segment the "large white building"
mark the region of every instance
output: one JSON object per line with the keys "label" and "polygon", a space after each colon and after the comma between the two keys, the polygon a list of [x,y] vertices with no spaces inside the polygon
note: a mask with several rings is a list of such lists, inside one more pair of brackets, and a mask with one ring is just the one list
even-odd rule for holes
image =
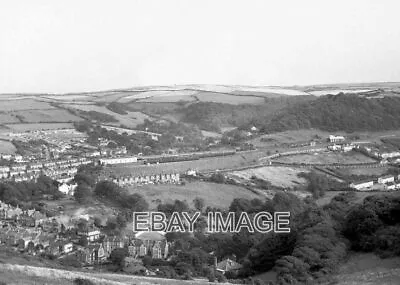
{"label": "large white building", "polygon": [[330,135],[329,137],[329,141],[332,143],[337,143],[344,142],[345,138],[342,136]]}
{"label": "large white building", "polygon": [[382,184],[386,184],[390,182],[394,182],[394,176],[392,175],[389,175],[385,176],[378,178],[378,183]]}
{"label": "large white building", "polygon": [[77,184],[70,184],[64,183],[59,186],[58,190],[66,195],[73,196],[74,194],[74,192],[77,186]]}
{"label": "large white building", "polygon": [[371,188],[374,184],[373,180],[365,180],[367,181],[354,182],[350,184],[350,187],[360,191],[365,191],[372,190]]}
{"label": "large white building", "polygon": [[136,163],[137,161],[137,157],[116,157],[114,158],[103,158],[99,160],[100,162],[100,164],[105,165],[124,164],[129,163]]}

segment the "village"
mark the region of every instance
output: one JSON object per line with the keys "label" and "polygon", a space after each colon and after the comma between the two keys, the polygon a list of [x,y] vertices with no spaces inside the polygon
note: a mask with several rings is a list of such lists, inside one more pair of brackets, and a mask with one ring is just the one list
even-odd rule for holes
{"label": "village", "polygon": [[98,264],[106,261],[114,249],[128,247],[129,256],[135,259],[149,255],[156,259],[167,259],[169,244],[161,233],[155,233],[147,234],[142,232],[121,237],[113,236],[107,236],[101,233],[100,229],[93,224],[83,218],[71,221],[74,226],[66,227],[60,221],[57,216],[49,217],[35,210],[25,210],[0,202],[0,238],[1,246],[9,247],[21,252],[32,255],[38,255],[43,254],[50,258],[62,258],[66,256],[74,255],[83,265],[89,265]]}

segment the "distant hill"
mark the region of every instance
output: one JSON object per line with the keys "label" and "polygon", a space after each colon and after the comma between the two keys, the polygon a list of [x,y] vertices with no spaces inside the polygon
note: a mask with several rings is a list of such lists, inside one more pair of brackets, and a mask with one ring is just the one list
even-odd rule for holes
{"label": "distant hill", "polygon": [[392,96],[377,99],[365,97],[353,94],[340,94],[338,95],[328,95],[319,97],[315,100],[304,102],[294,105],[293,104],[282,109],[278,112],[259,119],[256,123],[265,133],[289,130],[315,128],[327,131],[345,131],[349,132],[358,131],[374,131],[400,129],[400,98]]}

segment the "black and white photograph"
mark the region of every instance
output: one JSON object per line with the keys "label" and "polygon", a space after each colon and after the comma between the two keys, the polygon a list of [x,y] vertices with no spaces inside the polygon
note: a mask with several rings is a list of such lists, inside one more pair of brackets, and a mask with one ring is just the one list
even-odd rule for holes
{"label": "black and white photograph", "polygon": [[204,285],[211,284],[286,285],[400,285],[400,2],[393,0],[342,0],[332,1],[310,0],[114,0],[0,0],[0,285]]}

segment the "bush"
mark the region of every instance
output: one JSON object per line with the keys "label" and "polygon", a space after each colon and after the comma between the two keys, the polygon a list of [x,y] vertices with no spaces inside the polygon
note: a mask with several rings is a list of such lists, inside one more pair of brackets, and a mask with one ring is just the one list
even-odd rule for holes
{"label": "bush", "polygon": [[209,274],[207,276],[209,282],[215,282],[216,278],[214,270],[210,270]]}
{"label": "bush", "polygon": [[78,268],[82,266],[81,261],[80,263],[76,256],[70,255],[62,259],[60,259],[60,264],[64,266],[68,266]]}
{"label": "bush", "polygon": [[218,282],[223,283],[223,282],[227,282],[227,278],[221,273],[220,272],[216,272],[215,275],[216,278]]}
{"label": "bush", "polygon": [[76,278],[74,281],[74,284],[77,285],[95,285],[95,283],[87,279],[80,278]]}

